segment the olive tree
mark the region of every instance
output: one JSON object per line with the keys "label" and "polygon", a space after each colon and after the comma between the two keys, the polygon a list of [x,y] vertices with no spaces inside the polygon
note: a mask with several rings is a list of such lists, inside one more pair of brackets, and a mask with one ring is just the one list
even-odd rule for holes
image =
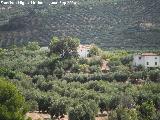
{"label": "olive tree", "polygon": [[138,117],[138,111],[137,113],[136,109],[121,108],[117,108],[116,110],[111,112],[109,115],[108,120],[139,120]]}
{"label": "olive tree", "polygon": [[95,56],[96,56],[100,55],[101,51],[101,49],[94,45],[93,45],[89,52],[89,56],[92,56],[90,57]]}
{"label": "olive tree", "polygon": [[77,47],[78,47],[80,43],[79,39],[70,37],[65,37],[61,38],[53,37],[53,38],[50,43],[50,50],[51,54],[54,53],[58,54],[59,55],[63,58],[75,56],[77,56]]}
{"label": "olive tree", "polygon": [[92,101],[86,102],[84,101],[83,103],[79,103],[75,106],[71,108],[70,107],[69,114],[69,120],[95,120],[95,117],[98,111],[97,109],[98,107],[96,103]]}
{"label": "olive tree", "polygon": [[67,98],[63,97],[62,98],[58,98],[52,101],[52,104],[50,108],[49,113],[51,116],[52,119],[55,115],[56,118],[61,117],[62,119],[67,112],[68,110],[69,100],[68,102]]}
{"label": "olive tree", "polygon": [[128,74],[123,72],[116,72],[114,76],[114,79],[119,82],[123,82],[127,81],[128,77]]}
{"label": "olive tree", "polygon": [[152,101],[148,101],[143,103],[142,104],[139,108],[140,115],[141,119],[146,120],[151,120],[155,119],[156,115],[156,110]]}

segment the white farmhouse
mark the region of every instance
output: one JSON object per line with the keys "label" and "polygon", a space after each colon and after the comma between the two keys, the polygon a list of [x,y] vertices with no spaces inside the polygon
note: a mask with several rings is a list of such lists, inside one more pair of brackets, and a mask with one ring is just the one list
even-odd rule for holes
{"label": "white farmhouse", "polygon": [[92,46],[93,45],[79,45],[79,48],[78,46],[77,51],[80,57],[83,58],[89,57],[89,52]]}
{"label": "white farmhouse", "polygon": [[145,67],[145,68],[154,67],[160,67],[160,56],[154,53],[142,53],[144,54],[140,54],[134,55],[133,66],[137,66],[141,65]]}

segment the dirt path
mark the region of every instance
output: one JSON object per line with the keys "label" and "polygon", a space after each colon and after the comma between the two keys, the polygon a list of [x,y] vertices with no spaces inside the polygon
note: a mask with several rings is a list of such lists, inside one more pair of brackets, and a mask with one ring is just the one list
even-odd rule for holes
{"label": "dirt path", "polygon": [[49,114],[45,114],[36,112],[31,112],[33,113],[27,113],[26,115],[27,119],[29,117],[33,119],[31,120],[38,120],[38,119],[42,120],[51,118]]}
{"label": "dirt path", "polygon": [[[31,112],[33,113],[27,113],[26,115],[27,119],[29,117],[33,119],[31,120],[46,120],[50,118],[51,118],[49,114],[44,114],[36,112]],[[103,117],[96,117],[96,120],[107,120],[107,116]],[[68,116],[66,114],[65,118],[61,118],[60,120],[68,120]]]}

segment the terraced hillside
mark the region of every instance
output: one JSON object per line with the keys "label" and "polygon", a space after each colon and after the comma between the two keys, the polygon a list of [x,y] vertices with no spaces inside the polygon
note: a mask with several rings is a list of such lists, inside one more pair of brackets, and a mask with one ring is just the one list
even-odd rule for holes
{"label": "terraced hillside", "polygon": [[85,2],[81,2],[75,5],[71,4],[67,5],[51,6],[37,6],[31,7],[30,11],[25,12],[23,7],[22,13],[10,18],[8,22],[1,24],[0,29],[0,46],[4,47],[15,44],[23,44],[29,41],[38,41],[42,45],[48,45],[49,41],[52,36],[61,36],[66,35],[73,36],[77,37],[81,39],[82,43],[94,43],[106,49],[111,47],[120,48],[135,48],[139,49],[146,48],[158,48],[160,45],[160,1],[158,0],[109,0],[111,1],[103,0],[92,0]]}

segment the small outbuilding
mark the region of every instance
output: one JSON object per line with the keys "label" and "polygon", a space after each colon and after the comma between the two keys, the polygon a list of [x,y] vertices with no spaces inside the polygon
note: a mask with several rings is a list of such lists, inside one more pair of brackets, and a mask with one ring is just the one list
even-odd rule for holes
{"label": "small outbuilding", "polygon": [[92,45],[81,45],[83,44],[79,45],[79,48],[78,46],[77,51],[80,57],[83,58],[89,57],[89,52],[92,47]]}

